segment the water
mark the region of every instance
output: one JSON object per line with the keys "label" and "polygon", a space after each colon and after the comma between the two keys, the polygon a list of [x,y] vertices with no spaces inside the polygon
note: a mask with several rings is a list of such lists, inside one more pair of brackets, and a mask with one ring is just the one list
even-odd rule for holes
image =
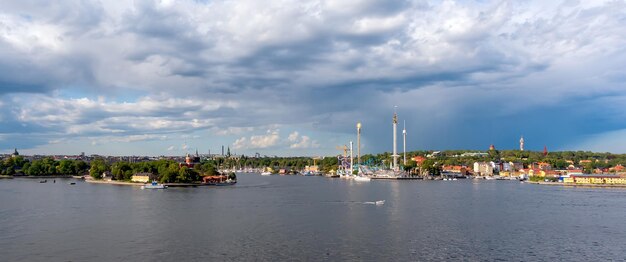
{"label": "water", "polygon": [[[386,181],[358,182],[318,177],[242,175],[234,187],[192,188],[172,188],[165,190],[142,190],[136,187],[79,183],[69,186],[69,180],[57,179],[57,183],[40,184],[38,180],[24,179],[0,180],[0,257],[5,261],[275,261],[357,260],[374,261],[456,260],[571,261],[624,260],[626,256],[626,189],[571,188],[525,184],[512,181]],[[384,206],[365,203],[385,199]]]}

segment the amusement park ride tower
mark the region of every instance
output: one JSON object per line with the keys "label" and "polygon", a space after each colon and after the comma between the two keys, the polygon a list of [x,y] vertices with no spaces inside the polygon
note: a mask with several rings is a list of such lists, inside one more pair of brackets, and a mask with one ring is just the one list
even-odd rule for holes
{"label": "amusement park ride tower", "polygon": [[406,121],[404,121],[403,134],[403,165],[406,166]]}
{"label": "amusement park ride tower", "polygon": [[362,125],[359,121],[357,124],[357,163],[359,166],[361,162],[360,145],[360,141],[361,129]]}
{"label": "amusement park ride tower", "polygon": [[397,108],[397,106],[394,106],[393,125],[393,170],[397,171],[398,169],[398,159],[399,155],[397,153],[397,114],[395,108]]}

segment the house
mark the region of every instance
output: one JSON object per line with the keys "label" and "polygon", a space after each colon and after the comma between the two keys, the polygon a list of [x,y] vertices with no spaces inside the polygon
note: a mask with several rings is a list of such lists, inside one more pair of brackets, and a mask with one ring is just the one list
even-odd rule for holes
{"label": "house", "polygon": [[455,165],[446,165],[442,166],[442,171],[443,173],[447,173],[451,175],[458,176],[466,176],[468,172],[467,168],[465,166]]}
{"label": "house", "polygon": [[426,159],[425,157],[421,156],[416,156],[410,159],[414,160],[417,164],[418,166],[422,166],[421,165]]}
{"label": "house", "polygon": [[626,168],[620,164],[616,165],[616,166],[609,169],[609,172],[614,172],[615,174],[615,172],[619,173],[620,172],[624,172]]}

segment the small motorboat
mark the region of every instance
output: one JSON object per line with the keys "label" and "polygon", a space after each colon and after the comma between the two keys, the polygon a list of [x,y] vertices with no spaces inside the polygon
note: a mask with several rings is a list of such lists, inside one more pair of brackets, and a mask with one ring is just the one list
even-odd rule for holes
{"label": "small motorboat", "polygon": [[40,181],[38,182],[40,183],[47,183],[47,180],[42,180]]}
{"label": "small motorboat", "polygon": [[270,172],[262,172],[261,175],[264,176],[268,176],[273,174]]}
{"label": "small motorboat", "polygon": [[70,182],[69,185],[75,185],[77,183],[75,182]]}
{"label": "small motorboat", "polygon": [[152,183],[151,184],[147,184],[142,186],[141,189],[166,189],[167,187],[166,185],[162,184],[158,184],[157,181],[152,181]]}

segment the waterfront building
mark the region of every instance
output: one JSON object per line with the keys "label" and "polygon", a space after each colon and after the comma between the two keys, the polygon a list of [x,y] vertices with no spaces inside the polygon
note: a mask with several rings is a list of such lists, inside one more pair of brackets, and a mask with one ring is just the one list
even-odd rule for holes
{"label": "waterfront building", "polygon": [[156,180],[157,177],[154,174],[150,173],[143,172],[141,173],[137,173],[132,176],[131,179],[132,182],[146,183],[152,180]]}
{"label": "waterfront building", "polygon": [[442,167],[442,171],[443,173],[447,173],[454,176],[466,176],[468,173],[468,171],[466,167],[465,166],[455,165],[443,165]]}
{"label": "waterfront building", "polygon": [[489,163],[485,162],[476,162],[475,161],[473,170],[475,175],[486,176],[492,176],[494,173],[494,168],[492,164],[494,162]]}
{"label": "waterfront building", "polygon": [[578,175],[571,175],[568,177],[564,177],[563,180],[564,183],[587,184],[615,184],[626,185],[626,177],[618,175],[600,174],[592,174],[594,175],[586,174],[582,174]]}

